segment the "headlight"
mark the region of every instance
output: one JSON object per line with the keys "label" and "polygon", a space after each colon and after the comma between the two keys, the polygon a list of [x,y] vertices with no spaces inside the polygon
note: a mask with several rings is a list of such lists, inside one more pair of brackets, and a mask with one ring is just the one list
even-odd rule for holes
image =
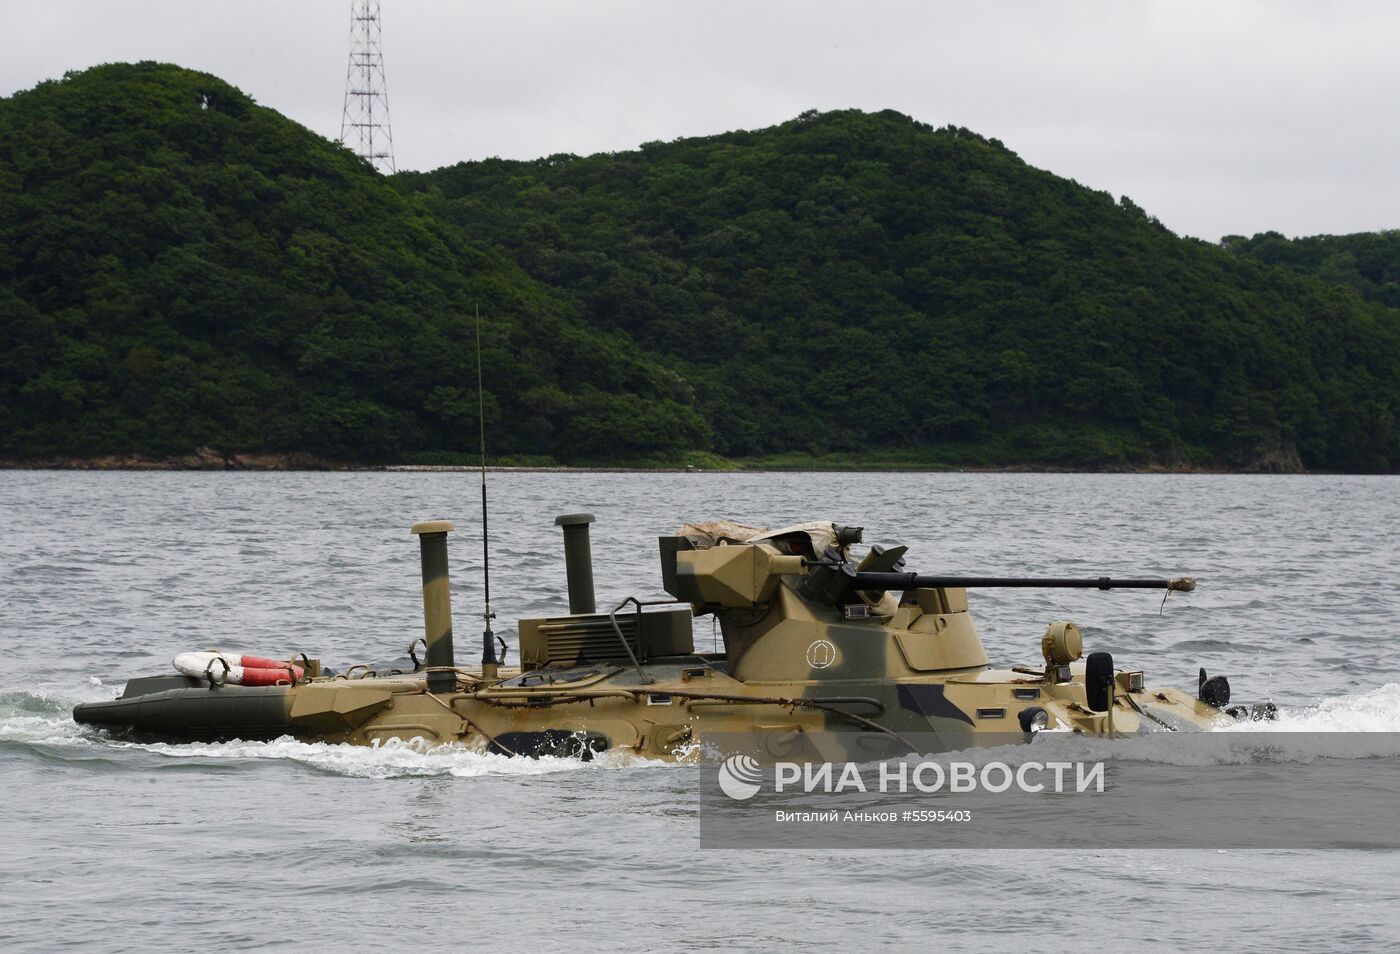
{"label": "headlight", "polygon": [[1048,713],[1043,707],[1033,706],[1022,710],[1018,715],[1018,720],[1024,732],[1031,734],[1046,729],[1050,723]]}

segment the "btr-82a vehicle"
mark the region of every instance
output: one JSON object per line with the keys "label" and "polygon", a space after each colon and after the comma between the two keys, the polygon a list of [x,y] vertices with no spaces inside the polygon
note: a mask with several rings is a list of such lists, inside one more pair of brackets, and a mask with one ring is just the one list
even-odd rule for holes
{"label": "btr-82a vehicle", "polygon": [[[1229,704],[1229,683],[1201,672],[1195,693],[1148,685],[1142,671],[1117,668],[1107,652],[1082,653],[1080,629],[1072,621],[1052,621],[1040,632],[1037,664],[992,669],[969,610],[968,591],[986,587],[1063,587],[1192,591],[1193,579],[1046,579],[931,576],[905,571],[905,546],[871,546],[857,557],[862,529],[820,521],[771,531],[724,522],[690,525],[659,541],[660,570],[667,601],[624,600],[609,612],[596,611],[587,513],[558,517],[564,535],[570,613],[518,621],[519,667],[503,667],[488,604],[480,665],[458,665],[453,642],[446,520],[416,524],[422,559],[426,651],[399,669],[332,671],[303,653],[278,662],[211,651],[177,658],[177,673],[131,679],[117,700],[77,705],[73,717],[80,723],[162,740],[292,739],[370,745],[394,739],[456,745],[508,755],[590,755],[609,750],[668,760],[741,748],[758,758],[861,760],[1029,740],[1044,729],[1103,735],[1198,729],[1260,713]],[[717,620],[723,651],[698,652],[692,636],[695,616]]]}

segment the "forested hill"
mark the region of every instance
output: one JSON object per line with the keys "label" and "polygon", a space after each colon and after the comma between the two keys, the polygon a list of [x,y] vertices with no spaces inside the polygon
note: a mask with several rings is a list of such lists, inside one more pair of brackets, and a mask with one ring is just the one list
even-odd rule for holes
{"label": "forested hill", "polygon": [[1339,286],[1299,264],[1176,237],[1136,206],[1028,166],[999,143],[960,129],[933,129],[894,113],[810,113],[772,129],[646,145],[636,152],[522,162],[493,160],[383,179],[347,153],[211,77],[169,66],[140,64],[96,68],[0,101],[0,457],[173,454],[208,445],[228,453],[301,451],[356,462],[443,459],[476,447],[472,308],[484,309],[489,435],[497,454],[580,463],[684,460],[706,451],[737,458],[1069,467],[1164,466],[1386,470],[1400,469],[1400,315],[1384,295]]}
{"label": "forested hill", "polygon": [[1308,467],[1365,470],[1400,466],[1400,316],[1334,287],[1173,234],[1135,205],[1031,167],[999,143],[957,128],[935,130],[893,112],[807,114],[773,129],[645,145],[639,152],[521,162],[485,161],[399,178],[405,187],[434,196],[437,214],[506,249],[537,280],[567,292],[596,327],[621,330],[649,350],[687,364],[721,452],[743,456],[792,449],[862,453],[874,448],[911,447],[970,460],[1075,463],[1190,461],[1240,467],[1286,465],[1296,454]]}
{"label": "forested hill", "polygon": [[300,452],[353,461],[383,461],[477,445],[474,307],[485,313],[484,353],[489,372],[488,427],[496,452],[596,458],[703,446],[711,437],[679,378],[618,334],[589,328],[570,301],[532,281],[505,256],[439,220],[340,147],[265,108],[216,78],[166,65],[102,66],[0,101],[0,310],[4,331],[0,362],[0,456],[29,457],[183,453],[204,445],[226,453]]}

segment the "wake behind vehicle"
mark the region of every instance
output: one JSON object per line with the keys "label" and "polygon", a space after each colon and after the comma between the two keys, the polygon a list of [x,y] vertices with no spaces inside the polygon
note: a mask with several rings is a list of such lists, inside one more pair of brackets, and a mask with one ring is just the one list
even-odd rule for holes
{"label": "wake behind vehicle", "polygon": [[[182,655],[179,672],[131,679],[118,699],[75,706],[75,721],[144,737],[176,741],[290,738],[371,746],[392,739],[454,744],[507,755],[575,755],[620,751],[666,760],[741,752],[768,759],[864,760],[1029,740],[1043,728],[1101,735],[1208,729],[1222,720],[1269,714],[1231,705],[1228,681],[1201,673],[1196,693],[1148,686],[1142,671],[1118,669],[1107,652],[1083,654],[1080,629],[1070,621],[1052,621],[1040,637],[1038,665],[992,669],[969,611],[969,589],[1030,586],[1192,591],[1194,579],[1043,579],[928,576],[905,571],[906,547],[871,546],[857,556],[863,530],[820,521],[767,531],[723,521],[688,526],[659,540],[661,580],[671,600],[646,602],[630,597],[606,613],[595,608],[588,513],[558,517],[565,539],[569,613],[519,621],[519,666],[501,666],[488,603],[481,665],[459,666],[454,649],[448,573],[448,521],[416,523],[422,561],[426,650],[402,671],[374,672],[361,665],[336,674],[302,653],[283,662],[211,651]],[[702,653],[694,647],[692,620],[708,614],[718,625],[724,649]]]}

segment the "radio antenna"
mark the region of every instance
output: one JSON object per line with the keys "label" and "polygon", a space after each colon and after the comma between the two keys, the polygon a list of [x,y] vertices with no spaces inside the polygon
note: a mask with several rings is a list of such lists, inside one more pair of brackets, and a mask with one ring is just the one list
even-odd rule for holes
{"label": "radio antenna", "polygon": [[482,518],[483,574],[485,604],[483,614],[484,623],[482,665],[482,678],[488,680],[498,679],[498,660],[496,654],[496,638],[492,630],[491,621],[495,615],[491,609],[489,578],[489,546],[484,403],[484,392],[481,347],[481,322],[480,309],[478,304],[475,311],[476,355],[478,386],[480,467],[480,483]]}

